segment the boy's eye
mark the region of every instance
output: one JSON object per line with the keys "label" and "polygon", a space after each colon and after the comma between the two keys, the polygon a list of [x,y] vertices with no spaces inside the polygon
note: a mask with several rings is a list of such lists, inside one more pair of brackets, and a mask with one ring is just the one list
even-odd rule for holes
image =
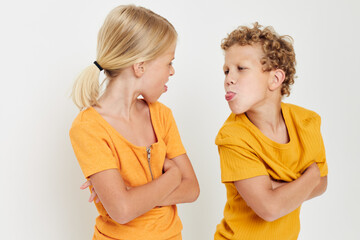
{"label": "boy's eye", "polygon": [[241,70],[239,71],[246,69],[244,67],[238,66],[238,70]]}
{"label": "boy's eye", "polygon": [[169,65],[172,66],[173,64],[173,62],[170,62]]}
{"label": "boy's eye", "polygon": [[226,75],[228,75],[229,71],[230,70],[225,70],[224,73]]}

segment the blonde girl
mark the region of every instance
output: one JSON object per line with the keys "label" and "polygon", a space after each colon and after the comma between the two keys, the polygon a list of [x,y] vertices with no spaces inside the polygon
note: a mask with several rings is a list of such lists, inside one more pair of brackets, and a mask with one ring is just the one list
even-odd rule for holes
{"label": "blonde girl", "polygon": [[[74,121],[70,130],[70,138],[74,151],[84,175],[92,186],[93,196],[97,195],[96,205],[99,215],[96,219],[95,230],[93,239],[140,239],[155,240],[181,239],[182,224],[179,218],[175,204],[195,201],[199,194],[199,185],[190,161],[182,144],[174,118],[170,109],[156,100],[167,90],[166,81],[175,73],[172,64],[174,58],[177,36],[175,29],[166,19],[147,9],[131,5],[117,7],[110,12],[98,34],[97,59],[80,74],[74,85],[72,95],[74,103],[81,111]],[[99,74],[103,69],[107,79],[107,85],[103,94],[100,95]]]}

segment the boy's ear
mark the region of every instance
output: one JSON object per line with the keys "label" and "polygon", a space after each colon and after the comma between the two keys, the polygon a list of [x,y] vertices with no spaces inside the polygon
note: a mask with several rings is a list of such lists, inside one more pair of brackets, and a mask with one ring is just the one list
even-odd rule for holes
{"label": "boy's ear", "polygon": [[276,90],[277,89],[282,86],[282,84],[285,79],[285,73],[284,71],[280,69],[275,69],[277,70],[273,70],[273,74],[269,85],[269,89],[272,91]]}
{"label": "boy's ear", "polygon": [[133,64],[132,68],[136,77],[142,77],[143,73],[144,75],[145,69],[145,62],[141,62]]}

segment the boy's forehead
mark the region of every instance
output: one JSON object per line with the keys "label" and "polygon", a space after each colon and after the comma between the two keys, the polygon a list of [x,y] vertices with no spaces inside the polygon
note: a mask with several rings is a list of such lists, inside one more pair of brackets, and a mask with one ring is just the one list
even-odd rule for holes
{"label": "boy's forehead", "polygon": [[240,60],[244,60],[252,61],[254,60],[259,61],[264,55],[261,45],[257,44],[253,45],[246,45],[242,46],[238,44],[232,46],[225,51],[225,61],[228,60],[234,60],[232,59]]}

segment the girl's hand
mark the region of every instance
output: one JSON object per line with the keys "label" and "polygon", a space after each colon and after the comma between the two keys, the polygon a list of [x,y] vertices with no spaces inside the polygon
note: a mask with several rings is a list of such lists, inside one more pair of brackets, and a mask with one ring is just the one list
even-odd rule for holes
{"label": "girl's hand", "polygon": [[88,180],[83,184],[81,185],[80,189],[84,190],[85,189],[89,187],[91,187],[91,194],[89,198],[88,202],[92,202],[96,198],[95,202],[98,203],[100,202],[99,197],[98,199],[97,194],[95,190],[92,186],[92,184],[90,180]]}
{"label": "girl's hand", "polygon": [[[100,202],[99,197],[98,199],[97,194],[95,190],[92,186],[92,184],[90,180],[88,180],[83,184],[81,185],[80,189],[84,190],[85,189],[89,187],[91,187],[91,194],[89,198],[88,202],[92,202],[96,198],[95,202],[98,203]],[[127,186],[127,190],[129,190],[132,188]]]}
{"label": "girl's hand", "polygon": [[166,172],[168,171],[172,168],[178,168],[174,162],[175,161],[173,161],[169,159],[165,158],[164,164],[163,168],[165,173]]}
{"label": "girl's hand", "polygon": [[182,176],[181,173],[180,169],[177,166],[174,161],[169,159],[165,158],[163,169],[164,173],[169,172],[169,173],[172,172],[178,180],[180,185]]}

